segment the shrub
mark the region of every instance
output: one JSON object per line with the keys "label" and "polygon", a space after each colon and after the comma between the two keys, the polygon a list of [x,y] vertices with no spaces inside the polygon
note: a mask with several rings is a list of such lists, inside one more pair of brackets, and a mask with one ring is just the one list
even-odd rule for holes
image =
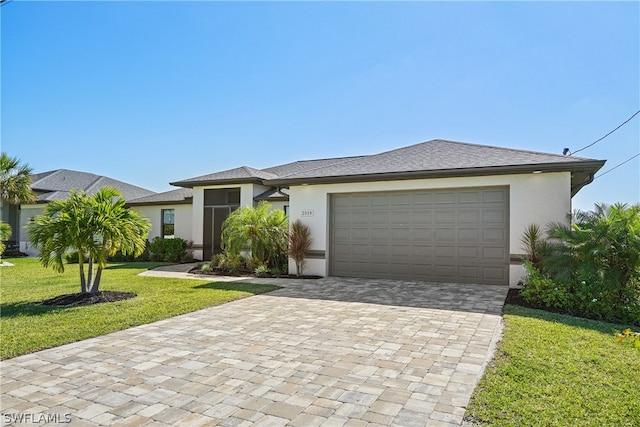
{"label": "shrub", "polygon": [[0,222],[0,259],[5,251],[6,247],[4,242],[11,236],[12,232],[10,225],[1,221]]}
{"label": "shrub", "polygon": [[559,309],[567,309],[570,305],[570,296],[564,287],[558,285],[550,278],[546,276],[535,267],[531,261],[525,261],[524,264],[527,271],[527,275],[521,295],[527,302],[545,307]]}
{"label": "shrub", "polygon": [[187,242],[180,238],[165,239],[161,237],[157,236],[151,242],[149,246],[150,255],[152,261],[178,263],[186,262],[188,259],[188,255],[186,250],[187,246]]}
{"label": "shrub", "polygon": [[268,276],[270,272],[269,268],[265,265],[261,265],[257,267],[256,267],[254,271],[257,277],[266,277]]}
{"label": "shrub", "polygon": [[546,241],[540,238],[540,229],[530,225],[522,240],[528,253],[525,265],[528,273],[522,295],[527,301],[550,308],[562,309],[570,314],[613,322],[640,324],[640,205],[629,206],[622,204],[606,205],[597,203],[594,212],[575,211],[570,226],[558,223],[550,224],[548,233],[552,240]]}
{"label": "shrub", "polygon": [[247,268],[246,264],[246,260],[238,253],[231,252],[225,250],[224,252],[214,255],[211,262],[213,266],[223,271],[226,271],[234,274],[243,269]]}
{"label": "shrub", "polygon": [[264,202],[260,202],[257,207],[244,206],[232,212],[223,224],[222,232],[223,250],[231,255],[238,256],[241,252],[246,251],[261,264],[266,265],[271,268],[280,268],[287,262],[288,218],[282,210],[270,210],[271,204]]}

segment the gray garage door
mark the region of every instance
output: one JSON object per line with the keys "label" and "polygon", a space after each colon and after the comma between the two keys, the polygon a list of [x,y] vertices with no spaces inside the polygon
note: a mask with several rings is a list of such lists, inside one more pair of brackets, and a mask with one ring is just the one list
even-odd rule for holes
{"label": "gray garage door", "polygon": [[468,189],[336,194],[331,195],[330,274],[336,276],[383,278],[488,284],[508,284],[509,276],[508,189],[503,187]]}

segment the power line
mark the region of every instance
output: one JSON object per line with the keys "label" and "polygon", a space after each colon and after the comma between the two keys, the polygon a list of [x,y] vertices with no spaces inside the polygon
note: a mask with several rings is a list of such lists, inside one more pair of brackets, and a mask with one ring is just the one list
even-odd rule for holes
{"label": "power line", "polygon": [[594,180],[599,178],[603,176],[621,166],[639,156],[640,156],[640,153],[637,153],[637,154],[628,159],[621,163],[604,172],[596,177],[594,177]]}
{"label": "power line", "polygon": [[0,0],[0,7],[4,6],[9,3],[13,1],[14,0]]}
{"label": "power line", "polygon": [[630,117],[614,129],[602,137],[590,144],[580,149],[573,152],[569,152],[569,150],[565,148],[565,153],[569,153],[569,155],[573,155],[588,148],[592,146],[598,142],[604,139],[616,131],[630,121],[637,115],[640,114],[640,110],[638,110]]}

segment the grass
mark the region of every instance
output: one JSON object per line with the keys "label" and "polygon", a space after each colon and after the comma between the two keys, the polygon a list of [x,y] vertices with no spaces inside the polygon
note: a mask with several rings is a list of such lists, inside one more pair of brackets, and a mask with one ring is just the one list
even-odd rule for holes
{"label": "grass", "polygon": [[67,265],[64,273],[59,274],[42,267],[37,259],[21,258],[5,259],[16,266],[0,268],[0,358],[4,359],[148,323],[245,297],[271,291],[278,287],[241,283],[208,282],[185,279],[175,279],[137,276],[140,272],[162,264],[156,263],[133,263],[111,264],[103,271],[100,291],[135,292],[137,297],[124,301],[69,308],[43,306],[38,302],[63,294],[80,292],[78,265]]}
{"label": "grass", "polygon": [[510,305],[505,307],[505,328],[502,340],[492,361],[475,391],[465,416],[478,426],[640,426],[640,354],[631,341],[616,343],[613,332],[623,330],[623,326]]}

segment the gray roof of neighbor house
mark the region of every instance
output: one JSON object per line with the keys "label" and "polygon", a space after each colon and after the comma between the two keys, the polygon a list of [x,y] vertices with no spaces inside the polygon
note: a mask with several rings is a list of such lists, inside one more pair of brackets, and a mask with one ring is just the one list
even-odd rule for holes
{"label": "gray roof of neighbor house", "polygon": [[[257,183],[275,187],[283,187],[300,184],[329,183],[467,176],[473,176],[539,172],[572,172],[572,195],[593,180],[593,175],[604,165],[605,161],[592,159],[531,151],[443,140],[437,139],[372,155],[294,162],[261,170],[245,167],[184,180],[172,184],[185,187],[246,182],[250,179]],[[244,169],[243,181],[233,177],[239,173],[238,169]],[[251,171],[250,178],[246,175]]]}
{"label": "gray roof of neighbor house", "polygon": [[117,189],[122,193],[125,200],[130,200],[155,194],[155,192],[133,185],[107,177],[84,172],[63,169],[60,169],[32,175],[32,181],[31,188],[37,194],[37,203],[44,203],[67,198],[71,190],[84,191],[88,194],[94,194],[102,188],[106,186],[110,186]]}
{"label": "gray roof of neighbor house", "polygon": [[178,204],[191,204],[192,202],[193,192],[191,188],[181,188],[177,189],[151,195],[127,201],[127,205],[147,205]]}

